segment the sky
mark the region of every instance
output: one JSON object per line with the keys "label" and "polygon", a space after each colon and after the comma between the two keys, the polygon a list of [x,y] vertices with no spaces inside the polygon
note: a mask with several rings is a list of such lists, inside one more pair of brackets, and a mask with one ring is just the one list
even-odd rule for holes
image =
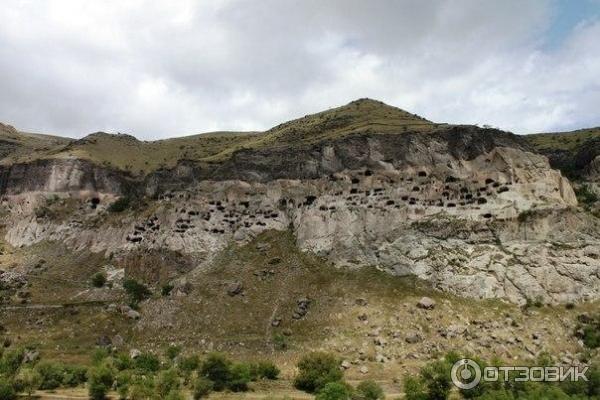
{"label": "sky", "polygon": [[264,130],[285,121],[367,97],[380,100],[438,122],[490,125],[517,133],[560,131],[600,126],[600,0],[425,0],[151,0],[2,0],[0,14],[0,121],[26,131],[81,137],[96,131],[128,133],[147,140],[220,130]]}

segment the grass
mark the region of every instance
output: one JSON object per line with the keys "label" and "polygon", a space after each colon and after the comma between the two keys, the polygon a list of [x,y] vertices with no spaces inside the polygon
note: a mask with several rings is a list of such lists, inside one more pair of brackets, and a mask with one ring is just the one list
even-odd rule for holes
{"label": "grass", "polygon": [[600,137],[600,127],[597,128],[585,129],[569,132],[548,133],[530,134],[523,137],[538,151],[553,150],[562,150],[571,152],[575,152],[584,142],[590,139]]}
{"label": "grass", "polygon": [[64,159],[75,158],[89,160],[97,164],[142,176],[162,168],[173,168],[179,162],[187,160],[206,164],[222,162],[232,157],[235,152],[246,149],[257,150],[278,147],[310,146],[323,141],[334,140],[351,135],[415,132],[428,132],[433,130],[437,125],[418,116],[374,100],[362,99],[343,106],[293,120],[277,126],[265,132],[217,132],[149,142],[141,141],[130,135],[99,133],[91,134],[80,140],[62,139],[50,137],[30,136],[13,132],[11,138],[19,143],[18,151],[11,146],[6,146],[4,162],[29,162],[39,159]]}

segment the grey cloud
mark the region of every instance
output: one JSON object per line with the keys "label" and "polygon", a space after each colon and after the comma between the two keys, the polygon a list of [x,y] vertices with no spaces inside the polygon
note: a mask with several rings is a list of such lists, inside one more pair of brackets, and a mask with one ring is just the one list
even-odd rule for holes
{"label": "grey cloud", "polygon": [[144,0],[95,2],[60,0],[49,2],[8,1],[0,8],[0,16],[6,23],[0,26],[0,120],[28,130],[50,132],[79,137],[96,130],[112,130],[132,133],[141,138],[157,138],[220,129],[265,129],[284,120],[345,103],[358,97],[374,97],[438,121],[492,124],[519,132],[577,127],[600,122],[591,104],[600,102],[598,20],[580,26],[559,48],[549,51],[539,50],[556,4],[549,0],[488,2],[471,0],[453,1],[267,0],[258,2],[245,0],[154,2]]}

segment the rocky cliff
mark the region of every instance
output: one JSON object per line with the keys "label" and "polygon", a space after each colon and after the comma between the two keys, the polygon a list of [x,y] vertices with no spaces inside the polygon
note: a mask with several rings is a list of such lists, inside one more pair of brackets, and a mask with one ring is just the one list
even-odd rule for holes
{"label": "rocky cliff", "polygon": [[[169,279],[207,267],[223,249],[232,244],[244,244],[266,230],[292,230],[298,247],[323,257],[341,268],[373,267],[398,275],[414,275],[443,290],[478,298],[502,297],[518,303],[537,298],[550,302],[572,302],[600,297],[600,251],[597,221],[582,214],[569,181],[549,166],[547,158],[536,153],[523,138],[499,130],[437,124],[378,102],[362,100],[340,108],[286,123],[260,134],[211,137],[163,144],[144,144],[131,138],[118,138],[141,155],[146,148],[158,154],[170,154],[171,148],[181,148],[177,160],[166,159],[154,166],[150,159],[138,164],[152,166],[137,172],[99,152],[98,140],[112,140],[108,135],[50,150],[38,159],[5,163],[0,168],[6,239],[12,246],[26,246],[45,241],[62,241],[75,250],[85,248],[106,254],[132,271],[139,269],[141,255],[152,258],[158,270],[170,270]],[[118,198],[126,199],[125,210],[116,210],[111,205]],[[173,273],[173,260],[185,260],[186,268]],[[166,274],[154,273],[151,279],[159,280]],[[161,259],[160,254],[178,254]]]}

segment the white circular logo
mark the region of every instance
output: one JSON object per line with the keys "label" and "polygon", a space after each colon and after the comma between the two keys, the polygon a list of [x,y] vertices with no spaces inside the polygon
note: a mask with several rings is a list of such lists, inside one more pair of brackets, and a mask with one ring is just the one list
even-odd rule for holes
{"label": "white circular logo", "polygon": [[468,390],[473,388],[479,384],[482,376],[481,369],[477,363],[470,359],[461,359],[454,364],[451,371],[451,378],[454,385],[460,389]]}

